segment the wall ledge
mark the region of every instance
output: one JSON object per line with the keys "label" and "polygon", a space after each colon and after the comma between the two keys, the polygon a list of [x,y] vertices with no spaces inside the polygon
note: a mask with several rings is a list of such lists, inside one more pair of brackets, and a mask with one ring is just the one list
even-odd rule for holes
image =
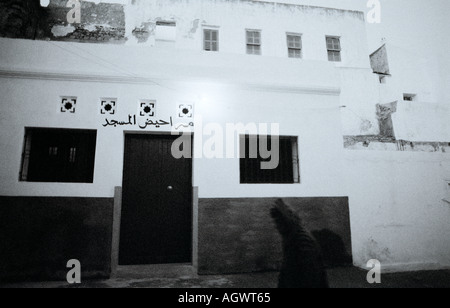
{"label": "wall ledge", "polygon": [[390,137],[370,135],[364,136],[344,136],[344,146],[346,150],[355,150],[378,151],[386,151],[409,152],[418,152],[435,153],[450,154],[450,142],[432,142],[424,141],[420,142],[395,139],[394,137]]}
{"label": "wall ledge", "polygon": [[[181,82],[197,82],[204,83],[206,80],[199,78],[172,79],[156,77],[115,75],[108,75],[84,73],[70,73],[62,72],[22,70],[14,69],[0,68],[0,78],[14,79],[37,80],[67,81],[78,82],[90,82],[120,84],[149,84],[158,85]],[[215,79],[213,83],[229,86],[234,86],[244,90],[291,93],[306,94],[339,96],[341,92],[340,88],[336,87],[327,87],[312,85],[297,85],[293,84],[289,85],[284,84],[264,83],[248,83],[236,82],[225,80]]]}

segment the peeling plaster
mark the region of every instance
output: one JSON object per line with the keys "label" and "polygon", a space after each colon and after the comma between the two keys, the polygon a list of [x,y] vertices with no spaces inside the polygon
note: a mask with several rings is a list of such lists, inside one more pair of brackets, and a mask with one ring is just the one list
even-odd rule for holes
{"label": "peeling plaster", "polygon": [[51,31],[52,33],[55,37],[65,37],[69,34],[73,33],[76,29],[76,28],[70,25],[65,26],[57,25],[55,27],[54,25]]}
{"label": "peeling plaster", "polygon": [[154,36],[156,24],[155,22],[143,22],[140,27],[136,27],[132,32],[133,37],[136,39],[138,43],[146,43],[152,35],[153,36]]}
{"label": "peeling plaster", "polygon": [[362,132],[366,132],[370,131],[370,130],[373,126],[372,122],[368,120],[363,120],[361,121],[360,130]]}
{"label": "peeling plaster", "polygon": [[52,0],[49,7],[46,10],[48,14],[47,26],[51,29],[50,39],[74,41],[105,42],[120,42],[125,41],[125,17],[124,6],[116,3],[97,3],[85,1],[82,2],[82,7],[81,24],[73,25],[68,24],[66,16],[70,8],[65,7],[67,1],[61,0]]}
{"label": "peeling plaster", "polygon": [[349,150],[366,150],[389,151],[414,152],[422,152],[435,153],[439,152],[447,154],[450,154],[450,142],[415,142],[403,140],[398,140],[384,136],[378,135],[365,135],[361,136],[344,136],[344,147]]}
{"label": "peeling plaster", "polygon": [[394,128],[392,118],[392,114],[396,112],[397,112],[397,102],[392,102],[394,103],[384,104],[379,104],[376,106],[377,110],[377,116],[379,121],[380,129],[380,133],[382,136],[391,137],[395,137]]}
{"label": "peeling plaster", "polygon": [[370,238],[366,243],[363,252],[362,260],[368,260],[375,259],[381,262],[382,263],[387,263],[387,264],[391,263],[392,259],[392,255],[390,249],[386,247],[384,248],[380,247],[380,244],[372,238]]}

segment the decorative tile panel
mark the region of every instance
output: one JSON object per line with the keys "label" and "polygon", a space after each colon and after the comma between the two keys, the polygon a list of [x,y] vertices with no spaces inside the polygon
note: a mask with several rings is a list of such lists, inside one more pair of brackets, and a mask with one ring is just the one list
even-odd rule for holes
{"label": "decorative tile panel", "polygon": [[117,104],[117,99],[113,98],[101,98],[100,101],[100,114],[105,115],[112,115],[116,114]]}
{"label": "decorative tile panel", "polygon": [[192,104],[179,104],[178,107],[177,114],[179,118],[185,118],[192,119],[194,116],[194,105]]}
{"label": "decorative tile panel", "polygon": [[154,117],[155,115],[156,105],[156,101],[146,100],[141,100],[139,103],[139,115],[143,117]]}
{"label": "decorative tile panel", "polygon": [[60,108],[61,113],[70,113],[74,114],[76,111],[77,98],[75,97],[61,97]]}

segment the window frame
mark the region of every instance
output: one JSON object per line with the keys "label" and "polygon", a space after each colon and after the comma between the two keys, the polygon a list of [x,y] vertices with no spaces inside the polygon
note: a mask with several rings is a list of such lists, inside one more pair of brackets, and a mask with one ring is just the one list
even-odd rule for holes
{"label": "window frame", "polygon": [[[251,55],[262,55],[262,32],[261,30],[253,29],[246,29],[246,54]],[[250,38],[254,41],[250,43],[249,38],[250,40],[249,34],[251,33],[258,33],[259,38],[259,42],[257,43],[255,42],[255,38]],[[258,53],[253,52],[254,51],[254,47],[258,49]],[[250,53],[249,50],[250,46],[252,48],[252,52]]]}
{"label": "window frame", "polygon": [[[98,134],[97,130],[91,129],[44,128],[42,127],[25,127],[24,134],[24,139],[21,163],[21,167],[19,175],[19,182],[30,183],[62,183],[93,184],[95,175],[95,164],[97,148],[97,138]],[[39,143],[36,147],[37,142],[44,140],[44,144]],[[43,167],[47,172],[40,172]],[[53,157],[53,162],[49,160]]]}
{"label": "window frame", "polygon": [[[219,52],[220,45],[219,44],[219,40],[220,36],[219,29],[215,28],[208,27],[204,27],[203,30],[203,42],[202,40],[203,46],[203,51],[212,52]],[[210,45],[213,46],[214,41],[216,44],[216,50],[212,50],[214,49],[211,47],[210,50],[206,49],[206,45],[209,40]],[[208,40],[206,38],[206,32],[207,32],[210,31],[211,33],[211,38],[212,39]],[[216,40],[215,42],[212,38],[212,33],[215,32],[216,34]]]}
{"label": "window frame", "polygon": [[[288,52],[288,56],[289,58],[298,59],[303,59],[303,47],[302,34],[298,33],[291,32],[287,32],[286,35],[287,46]],[[290,46],[290,42],[289,37],[292,37],[299,38],[300,44],[300,46],[298,47],[294,46]],[[298,57],[294,56],[291,56],[290,50],[297,51],[299,51],[299,55]]]}
{"label": "window frame", "polygon": [[[270,170],[261,170],[261,166],[260,163],[265,160],[261,158],[259,152],[259,145],[260,135],[254,135],[247,134],[243,135],[239,135],[240,153],[239,176],[241,185],[290,185],[301,184],[300,166],[299,147],[298,136],[277,136],[280,140],[280,164],[276,169]],[[249,147],[252,138],[256,138],[256,141],[258,149],[257,154],[258,158],[250,158],[251,153],[250,153]],[[290,153],[281,153],[282,147],[290,149]],[[289,173],[287,177],[283,178],[285,175],[280,173],[289,169]],[[268,178],[268,175],[279,178],[278,179]],[[242,148],[243,144],[245,147],[245,152]],[[282,140],[286,142],[283,146]],[[246,157],[241,157],[243,153]],[[269,139],[273,136],[268,135]],[[254,169],[250,170],[252,166]],[[264,178],[257,178],[260,176]]]}
{"label": "window frame", "polygon": [[[328,36],[327,34],[326,39],[326,44],[328,60],[330,62],[342,62],[342,46],[341,37],[339,36]],[[332,40],[337,40],[338,44],[336,48],[333,42],[332,43],[330,48],[329,42],[330,38]],[[337,61],[336,54],[340,55]],[[331,53],[334,56],[330,57]]]}

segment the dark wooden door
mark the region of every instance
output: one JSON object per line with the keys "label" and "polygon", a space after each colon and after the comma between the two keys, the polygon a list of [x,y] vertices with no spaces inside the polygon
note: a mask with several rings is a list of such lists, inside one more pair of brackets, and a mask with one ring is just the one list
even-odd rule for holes
{"label": "dark wooden door", "polygon": [[192,259],[192,160],[187,158],[175,159],[171,153],[171,145],[178,136],[162,135],[130,135],[125,136],[125,150],[123,180],[122,210],[119,264],[124,265],[153,264],[190,263]]}

